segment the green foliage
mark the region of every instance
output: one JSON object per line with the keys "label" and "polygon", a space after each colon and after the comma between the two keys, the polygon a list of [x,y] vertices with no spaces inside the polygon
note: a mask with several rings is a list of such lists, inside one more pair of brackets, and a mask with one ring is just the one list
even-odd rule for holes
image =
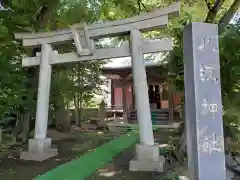
{"label": "green foliage", "polygon": [[178,176],[177,172],[172,172],[170,174],[169,172],[166,176],[166,177],[160,179],[165,180],[179,180],[179,174]]}
{"label": "green foliage", "polygon": [[9,120],[8,116],[13,114],[16,115],[19,109],[23,109],[23,106],[27,105],[23,98],[27,98],[27,94],[24,83],[26,79],[24,76],[24,72],[22,68],[21,67],[19,59],[20,55],[20,53],[19,49],[17,45],[12,44],[8,45],[2,45],[1,47],[0,62],[0,80],[1,78],[0,85],[0,121],[2,120],[6,121],[7,118]]}
{"label": "green foliage", "polygon": [[101,94],[102,90],[101,85],[105,82],[101,78],[101,72],[100,68],[103,64],[105,62],[99,61],[95,61],[97,62],[91,61],[93,62],[81,62],[75,65],[69,75],[71,82],[72,80],[73,85],[71,93],[72,93],[73,97],[78,97],[78,99],[86,104],[90,102],[93,97],[97,94]]}
{"label": "green foliage", "polygon": [[224,125],[225,137],[231,137],[236,140],[240,140],[238,138],[238,136],[240,132],[240,116],[239,112],[240,106],[240,94],[238,93],[234,93],[236,94],[232,94],[233,99],[227,96],[224,99],[224,111],[223,115],[224,121]]}
{"label": "green foliage", "polygon": [[240,47],[240,23],[237,24],[229,25],[225,32],[220,36],[220,54],[221,72],[221,76],[222,92],[223,96],[227,96],[230,99],[234,99],[235,92],[240,92],[240,49],[237,47]]}
{"label": "green foliage", "polygon": [[[240,54],[239,50],[240,42],[240,24],[232,24],[234,25],[229,25],[227,29],[224,33],[220,35],[219,39],[220,45],[219,44],[220,50],[220,54],[221,74],[222,94],[225,96],[231,96],[231,93],[240,91],[240,86],[239,82],[240,78]],[[179,90],[183,90],[184,86],[184,81],[183,83],[184,78],[183,55],[183,48],[182,35],[184,26],[188,24],[192,21],[192,17],[187,13],[182,19],[180,19],[178,24],[174,25],[171,29],[171,33],[174,38],[174,49],[171,53],[170,63],[171,69],[171,74],[175,77],[176,81],[176,85]]]}
{"label": "green foliage", "polygon": [[174,77],[176,86],[178,90],[183,91],[184,87],[184,73],[183,54],[183,40],[182,42],[183,36],[183,31],[184,27],[192,21],[192,16],[187,13],[186,12],[184,17],[183,15],[178,21],[176,24],[172,25],[170,33],[174,38],[174,48],[172,52],[170,54],[169,71],[170,75]]}
{"label": "green foliage", "polygon": [[[64,1],[55,0],[51,1],[39,0],[34,1],[28,0],[16,0],[12,1],[4,1],[4,7],[9,7],[14,11],[0,12],[0,39],[1,43],[0,48],[0,76],[1,80],[0,85],[0,120],[7,121],[8,117],[18,113],[27,112],[35,112],[37,83],[38,79],[38,68],[32,68],[28,70],[21,68],[21,59],[24,54],[32,55],[32,50],[24,51],[18,42],[14,40],[13,33],[15,32],[38,31],[47,31],[64,27],[74,23],[84,22],[91,23],[99,19],[100,3],[91,0],[77,1]],[[55,110],[55,104],[66,106],[61,103],[68,103],[74,100],[75,95],[74,91],[77,91],[83,97],[86,102],[90,100],[95,92],[99,92],[99,87],[102,82],[99,78],[100,71],[99,69],[103,62],[92,62],[88,64],[88,68],[84,68],[86,63],[80,63],[81,67],[76,70],[75,65],[68,65],[58,66],[53,68],[51,97],[50,109]],[[59,48],[60,51],[72,51],[72,46],[67,45]],[[76,85],[76,73],[80,74],[82,79],[81,84]],[[70,78],[75,75],[75,80]],[[53,112],[49,114],[55,116]]]}
{"label": "green foliage", "polygon": [[[236,138],[239,133],[240,117],[238,112],[240,99],[239,100],[240,86],[240,49],[237,47],[240,47],[240,23],[230,25],[226,28],[225,32],[220,35],[219,38],[220,60],[222,93],[224,109],[224,117],[223,115],[224,122],[224,126],[225,136]],[[179,19],[178,22],[171,27],[171,33],[174,38],[174,48],[170,55],[169,69],[171,74],[175,80],[177,90],[184,91],[184,75],[183,52],[183,39],[182,35],[184,26],[190,23],[195,18],[187,13],[184,14],[186,15]]]}

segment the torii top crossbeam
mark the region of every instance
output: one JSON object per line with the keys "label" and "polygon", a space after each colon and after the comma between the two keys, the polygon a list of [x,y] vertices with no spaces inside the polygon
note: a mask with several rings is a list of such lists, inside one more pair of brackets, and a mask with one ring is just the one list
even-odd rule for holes
{"label": "torii top crossbeam", "polygon": [[[127,34],[132,29],[137,29],[143,31],[147,31],[151,30],[167,25],[168,21],[168,16],[178,16],[180,8],[180,3],[175,3],[165,8],[156,9],[155,11],[147,13],[143,13],[137,16],[125,19],[106,22],[102,24],[98,23],[84,26],[78,23],[72,26],[77,29],[80,34],[84,34],[84,31],[87,32],[89,38],[94,39]],[[47,43],[52,43],[50,44],[59,43],[63,43],[66,41],[73,40],[72,32],[70,28],[66,29],[51,32],[27,33],[16,33],[15,35],[16,39],[23,39],[23,46],[36,46]]]}
{"label": "torii top crossbeam", "polygon": [[[77,53],[72,53],[58,54],[54,52],[51,52],[51,57],[49,60],[49,64],[55,64],[71,62],[75,62],[89,60],[96,60],[112,58],[116,58],[130,56],[129,43],[125,41],[122,46],[117,48],[97,49],[94,48],[94,39],[123,35],[129,34],[131,30],[139,30],[144,32],[160,28],[167,25],[169,16],[173,17],[178,15],[180,10],[180,3],[175,3],[165,8],[156,9],[155,11],[147,13],[143,13],[137,16],[125,19],[112,21],[101,24],[100,23],[87,25],[85,24],[75,24],[66,29],[50,32],[28,33],[16,33],[15,35],[16,39],[23,39],[23,46],[29,47],[40,46],[44,44],[51,44],[68,43],[66,42],[74,40],[77,51]],[[149,40],[143,37],[142,41],[143,53],[150,53],[164,51],[168,51],[172,50],[172,39],[154,40]],[[23,66],[35,66],[40,64],[40,58],[41,53],[37,53],[36,57],[27,57],[23,58],[22,63]]]}

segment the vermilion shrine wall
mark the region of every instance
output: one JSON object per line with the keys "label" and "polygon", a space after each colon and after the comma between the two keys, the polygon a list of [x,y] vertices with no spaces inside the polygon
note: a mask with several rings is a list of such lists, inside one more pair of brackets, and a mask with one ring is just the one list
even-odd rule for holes
{"label": "vermilion shrine wall", "polygon": [[[114,91],[113,96],[114,94],[113,101],[114,104],[112,105],[121,106],[121,108],[123,104],[122,101],[123,97],[122,99],[122,88],[120,87],[116,87],[118,88],[113,88]],[[127,103],[128,107],[132,106],[133,101],[132,94],[132,90],[131,86],[128,86],[126,89],[126,95]]]}
{"label": "vermilion shrine wall", "polygon": [[[112,105],[114,106],[118,106],[122,107],[122,88],[120,87],[113,87],[112,96]],[[128,107],[132,106],[133,102],[133,98],[132,89],[130,85],[126,88],[126,95],[127,103]],[[173,99],[174,107],[175,107],[180,104],[182,98],[184,94],[183,92],[177,92],[173,95]],[[168,101],[166,100],[161,100],[162,108],[168,108]]]}

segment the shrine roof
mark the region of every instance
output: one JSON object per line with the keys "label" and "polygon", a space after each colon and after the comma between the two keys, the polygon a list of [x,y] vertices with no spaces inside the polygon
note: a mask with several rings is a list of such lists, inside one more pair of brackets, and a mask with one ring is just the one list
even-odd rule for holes
{"label": "shrine roof", "polygon": [[[114,59],[110,60],[107,64],[106,63],[102,69],[102,72],[104,76],[109,77],[112,79],[118,79],[122,76],[128,76],[130,77],[132,73],[132,69],[131,58],[129,57],[125,57],[127,58],[122,58]],[[160,54],[156,54],[153,56],[145,56],[145,60],[146,70],[147,76],[155,77],[155,79],[161,79],[159,78],[162,77],[163,77],[166,71],[166,67],[168,54],[162,54],[158,53]],[[156,73],[159,76],[156,78]],[[149,59],[149,57],[152,57],[152,59]]]}
{"label": "shrine roof", "polygon": [[[123,58],[118,58],[109,60],[109,62],[103,66],[102,70],[113,70],[128,69],[132,67],[131,58],[132,57],[125,57]],[[160,54],[154,55],[154,57],[153,58],[149,58],[149,56],[145,56],[145,65],[146,67],[161,66],[167,62],[165,62],[166,58],[166,54],[163,54],[165,55],[158,53]]]}

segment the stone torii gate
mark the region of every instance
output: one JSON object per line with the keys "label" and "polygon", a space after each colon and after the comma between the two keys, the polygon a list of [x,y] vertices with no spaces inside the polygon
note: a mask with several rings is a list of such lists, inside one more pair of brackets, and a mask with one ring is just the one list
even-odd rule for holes
{"label": "stone torii gate", "polygon": [[[135,171],[163,171],[164,158],[159,157],[159,146],[154,141],[149,102],[148,95],[148,90],[144,60],[144,54],[157,52],[168,51],[172,50],[172,39],[152,40],[142,37],[141,32],[145,32],[165,27],[168,23],[168,18],[179,15],[180,3],[175,3],[165,8],[157,9],[153,12],[140,14],[141,15],[130,18],[108,22],[101,24],[93,24],[89,25],[83,24],[76,24],[67,29],[52,32],[36,33],[19,33],[15,34],[16,39],[22,39],[24,47],[41,47],[41,52],[37,53],[36,57],[26,57],[22,59],[22,67],[40,66],[37,105],[36,116],[35,133],[34,138],[29,140],[29,147],[28,151],[21,154],[21,159],[42,161],[58,154],[57,149],[51,148],[51,139],[47,137],[48,108],[49,104],[49,96],[51,80],[51,69],[53,64],[67,63],[91,60],[98,60],[131,56],[132,60],[132,65],[135,94],[135,100],[139,127],[140,143],[136,148],[136,158],[130,162],[130,170]],[[129,41],[123,43],[121,47],[116,48],[94,49],[94,40],[107,37],[119,36],[120,35],[130,35]],[[74,41],[78,53],[71,53],[59,54],[53,50],[53,44],[65,43],[68,41]]]}

